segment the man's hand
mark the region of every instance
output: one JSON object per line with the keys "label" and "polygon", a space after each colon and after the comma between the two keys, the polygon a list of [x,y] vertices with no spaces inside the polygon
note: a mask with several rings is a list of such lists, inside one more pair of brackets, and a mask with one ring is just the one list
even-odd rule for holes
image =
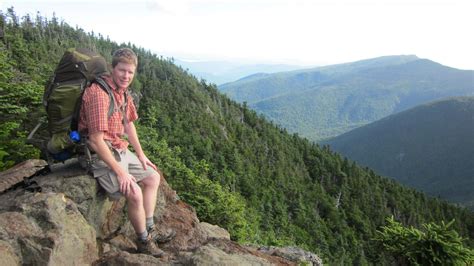
{"label": "man's hand", "polygon": [[136,187],[136,181],[135,177],[127,173],[119,175],[117,175],[117,179],[119,183],[119,191],[123,194],[127,196],[132,192],[137,192],[135,191]]}
{"label": "man's hand", "polygon": [[127,172],[118,164],[109,148],[103,138],[104,132],[97,132],[89,135],[89,143],[92,149],[99,155],[100,159],[104,161],[111,170],[116,173],[119,184],[119,191],[123,194],[128,196],[130,192],[134,192],[138,188],[136,184],[136,179],[131,175]]}
{"label": "man's hand", "polygon": [[148,169],[147,168],[147,166],[151,166],[156,172],[157,170],[157,169],[156,165],[151,162],[147,157],[146,155],[142,154],[138,156],[138,158],[142,165],[144,170]]}

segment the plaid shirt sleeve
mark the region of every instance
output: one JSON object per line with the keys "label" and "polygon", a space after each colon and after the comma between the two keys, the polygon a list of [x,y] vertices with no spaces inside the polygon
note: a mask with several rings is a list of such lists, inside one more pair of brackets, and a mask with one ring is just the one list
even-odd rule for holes
{"label": "plaid shirt sleeve", "polygon": [[83,105],[82,107],[84,118],[87,123],[88,134],[92,134],[100,131],[105,132],[109,131],[108,122],[108,114],[109,106],[110,102],[108,94],[96,84],[92,84],[91,87],[86,90],[83,96]]}

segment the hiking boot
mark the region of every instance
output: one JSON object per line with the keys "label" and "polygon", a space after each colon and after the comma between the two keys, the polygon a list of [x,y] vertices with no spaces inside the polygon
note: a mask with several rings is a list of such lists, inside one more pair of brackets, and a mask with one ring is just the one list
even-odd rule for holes
{"label": "hiking boot", "polygon": [[150,235],[149,234],[146,241],[138,240],[137,241],[137,251],[140,253],[151,255],[155,257],[162,257],[165,253],[164,251],[160,249],[152,239]]}
{"label": "hiking boot", "polygon": [[148,228],[148,233],[155,242],[160,244],[168,242],[174,238],[176,234],[176,231],[172,229],[163,230],[159,230],[156,226],[156,225],[151,226],[153,227]]}

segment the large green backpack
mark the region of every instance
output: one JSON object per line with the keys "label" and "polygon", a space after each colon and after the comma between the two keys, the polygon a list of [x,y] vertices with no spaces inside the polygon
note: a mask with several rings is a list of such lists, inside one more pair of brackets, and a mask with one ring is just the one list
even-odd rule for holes
{"label": "large green backpack", "polygon": [[51,158],[58,161],[64,161],[69,158],[78,153],[84,148],[84,144],[77,132],[78,128],[79,114],[83,92],[94,82],[98,83],[108,94],[110,98],[109,118],[115,110],[115,99],[110,88],[101,76],[108,73],[107,64],[104,58],[99,54],[86,49],[80,49],[71,48],[65,52],[54,72],[54,73],[46,85],[43,97],[43,103],[46,109],[50,139],[42,145],[43,152],[48,158],[48,162],[51,162]]}

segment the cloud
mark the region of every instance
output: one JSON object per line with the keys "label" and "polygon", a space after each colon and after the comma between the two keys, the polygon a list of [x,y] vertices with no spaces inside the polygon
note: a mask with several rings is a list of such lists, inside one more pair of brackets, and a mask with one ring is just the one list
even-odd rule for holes
{"label": "cloud", "polygon": [[145,2],[148,9],[169,15],[183,15],[187,14],[190,8],[191,1],[187,0],[176,0],[172,1],[156,0],[149,0]]}

